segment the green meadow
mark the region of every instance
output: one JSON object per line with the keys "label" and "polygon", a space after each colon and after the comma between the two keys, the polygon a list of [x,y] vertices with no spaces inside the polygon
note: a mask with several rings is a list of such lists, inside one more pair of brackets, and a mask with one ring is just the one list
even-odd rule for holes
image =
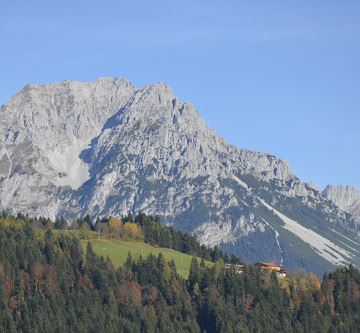
{"label": "green meadow", "polygon": [[[156,256],[160,253],[162,253],[166,260],[169,261],[174,260],[176,265],[177,271],[180,274],[185,278],[188,277],[192,256],[171,249],[165,248],[155,247],[145,243],[133,241],[113,240],[100,239],[100,240],[92,239],[94,240],[83,240],[81,241],[84,251],[86,250],[87,242],[91,242],[93,248],[96,254],[105,257],[103,258],[109,257],[116,267],[122,266],[126,261],[129,251],[134,259],[141,255],[144,259],[151,253]],[[209,266],[213,264],[207,261],[205,264]]]}

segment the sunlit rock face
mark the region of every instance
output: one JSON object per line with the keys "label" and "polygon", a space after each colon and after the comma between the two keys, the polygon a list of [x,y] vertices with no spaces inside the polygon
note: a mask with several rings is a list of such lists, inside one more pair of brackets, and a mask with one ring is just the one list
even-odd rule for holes
{"label": "sunlit rock face", "polygon": [[126,80],[119,78],[103,78],[91,83],[69,81],[47,85],[28,85],[0,109],[0,208],[13,213],[22,212],[33,216],[62,217],[72,218],[89,214],[93,217],[124,214],[139,211],[160,216],[163,222],[182,230],[194,233],[202,243],[212,246],[218,245],[230,252],[242,255],[245,260],[252,261],[262,260],[280,262],[290,267],[300,266],[320,272],[342,263],[358,263],[355,254],[359,250],[358,225],[346,209],[338,203],[329,200],[312,185],[301,182],[292,172],[287,162],[270,155],[232,146],[206,125],[192,104],[180,101],[166,85],[159,83],[138,89]]}
{"label": "sunlit rock face", "polygon": [[340,208],[344,211],[347,212],[355,217],[358,223],[360,223],[360,194],[359,190],[354,187],[350,186],[336,186],[328,185],[323,192],[323,195],[328,199],[332,201]]}
{"label": "sunlit rock face", "polygon": [[99,133],[105,121],[124,104],[135,89],[128,81],[121,79],[103,78],[91,83],[83,83],[72,81],[66,81],[57,84],[35,85],[28,85],[1,107],[0,118],[0,207],[12,212],[25,211],[32,215],[42,215],[55,218],[61,204],[58,197],[62,187],[79,188],[89,177],[89,166],[80,159],[80,152],[88,146],[92,138]]}

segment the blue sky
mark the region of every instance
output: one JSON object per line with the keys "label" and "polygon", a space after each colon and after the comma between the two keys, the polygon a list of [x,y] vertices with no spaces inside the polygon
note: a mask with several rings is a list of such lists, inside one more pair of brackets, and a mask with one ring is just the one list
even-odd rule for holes
{"label": "blue sky", "polygon": [[27,83],[47,83],[70,79],[89,81],[101,76],[124,76],[138,86],[148,83],[162,81],[171,86],[177,96],[194,104],[205,119],[207,123],[234,145],[271,153],[289,161],[295,173],[306,182],[312,180],[322,187],[327,184],[350,184],[360,187],[360,1],[214,1],[210,0],[134,1],[3,1],[0,7],[0,105]]}

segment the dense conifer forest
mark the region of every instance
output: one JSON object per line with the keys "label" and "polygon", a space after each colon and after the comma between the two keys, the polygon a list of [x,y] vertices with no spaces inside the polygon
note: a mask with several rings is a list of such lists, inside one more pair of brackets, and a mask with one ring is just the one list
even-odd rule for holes
{"label": "dense conifer forest", "polygon": [[[12,217],[4,214],[0,219],[0,332],[119,332],[134,333],[157,332],[227,332],[360,332],[360,272],[352,266],[339,268],[334,272],[325,274],[321,279],[313,274],[302,271],[295,272],[283,279],[278,279],[274,273],[263,273],[254,265],[245,265],[243,274],[239,274],[233,269],[224,269],[224,262],[240,263],[240,258],[230,257],[217,249],[208,249],[201,245],[191,236],[161,225],[157,219],[140,213],[134,218],[130,215],[121,220],[105,219],[93,223],[88,217],[74,222],[72,227],[79,232],[69,233],[66,221],[60,220],[53,224],[47,219],[30,219],[24,216]],[[84,254],[80,242],[80,238],[103,232],[110,237],[139,237],[151,244],[172,248],[204,259],[201,263],[194,259],[191,265],[189,278],[185,280],[177,273],[175,263],[166,261],[162,255],[134,258],[129,255],[124,267],[116,268],[110,260],[96,255],[90,242]],[[207,267],[204,262],[205,258],[214,262],[213,267]]]}

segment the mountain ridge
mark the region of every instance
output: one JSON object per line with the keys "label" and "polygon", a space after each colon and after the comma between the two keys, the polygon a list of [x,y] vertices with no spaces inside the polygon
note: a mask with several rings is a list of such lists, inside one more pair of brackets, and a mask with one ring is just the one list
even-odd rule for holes
{"label": "mountain ridge", "polygon": [[[74,218],[88,214],[94,217],[125,214],[129,211],[159,215],[164,223],[173,225],[177,228],[195,234],[201,242],[211,246],[219,245],[230,252],[241,255],[248,261],[269,260],[323,271],[338,263],[360,264],[356,256],[359,252],[359,227],[354,218],[309,184],[301,182],[293,173],[288,163],[272,155],[235,147],[207,126],[192,103],[180,101],[166,85],[160,82],[137,89],[127,80],[106,78],[85,84],[67,81],[53,85],[42,85],[43,91],[28,98],[28,90],[40,88],[26,87],[25,95],[18,94],[1,108],[0,137],[0,207],[12,213],[21,212],[54,218],[59,217]],[[21,117],[7,116],[10,112]],[[316,233],[310,239],[306,234]]]}

